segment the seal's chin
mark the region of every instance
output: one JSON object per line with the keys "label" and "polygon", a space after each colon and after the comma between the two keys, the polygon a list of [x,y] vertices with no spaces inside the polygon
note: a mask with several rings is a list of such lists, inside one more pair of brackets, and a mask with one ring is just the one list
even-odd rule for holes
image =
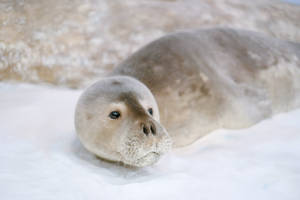
{"label": "seal's chin", "polygon": [[143,167],[147,166],[152,165],[158,161],[161,156],[161,154],[156,152],[150,152],[141,157],[135,160],[128,160],[123,163],[128,164],[132,166],[139,167]]}
{"label": "seal's chin", "polygon": [[136,163],[136,166],[141,167],[148,166],[153,164],[157,162],[161,156],[159,153],[155,152],[150,152],[148,153],[144,156],[138,159]]}

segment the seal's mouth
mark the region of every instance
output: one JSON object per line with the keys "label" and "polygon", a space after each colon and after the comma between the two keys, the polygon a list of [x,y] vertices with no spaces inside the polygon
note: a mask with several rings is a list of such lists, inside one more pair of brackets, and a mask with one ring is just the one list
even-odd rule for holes
{"label": "seal's mouth", "polygon": [[151,146],[144,145],[140,140],[138,137],[128,137],[124,144],[119,152],[121,157],[120,156],[120,161],[125,164],[130,166],[137,167],[143,167],[155,164],[164,154],[171,150],[172,145],[172,141],[170,137],[168,136],[167,132],[164,132],[164,135],[159,137],[159,141],[153,142]]}

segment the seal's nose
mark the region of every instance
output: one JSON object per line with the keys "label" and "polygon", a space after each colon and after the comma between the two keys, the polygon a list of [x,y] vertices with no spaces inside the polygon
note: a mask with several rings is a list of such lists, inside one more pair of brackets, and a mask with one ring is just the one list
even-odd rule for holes
{"label": "seal's nose", "polygon": [[155,123],[149,122],[145,123],[141,123],[141,127],[144,134],[147,135],[150,133],[153,135],[157,134],[156,133],[156,128],[154,124]]}

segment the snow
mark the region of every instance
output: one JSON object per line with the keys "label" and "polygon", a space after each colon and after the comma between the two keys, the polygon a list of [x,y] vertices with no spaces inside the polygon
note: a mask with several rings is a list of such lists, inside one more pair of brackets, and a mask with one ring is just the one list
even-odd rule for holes
{"label": "snow", "polygon": [[73,124],[74,107],[78,97],[82,91],[51,87],[46,85],[40,85],[0,83],[0,196],[1,200],[30,199],[140,199],[228,199],[232,200],[249,199],[296,200],[300,199],[300,109],[277,115],[250,128],[239,130],[218,130],[199,140],[192,145],[185,148],[177,149],[166,155],[154,166],[138,169],[129,168],[100,160],[83,149],[76,136]]}

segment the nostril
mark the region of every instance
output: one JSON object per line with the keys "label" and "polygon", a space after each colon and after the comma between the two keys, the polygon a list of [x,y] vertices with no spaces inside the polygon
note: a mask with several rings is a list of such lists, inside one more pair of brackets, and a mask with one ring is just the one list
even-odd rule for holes
{"label": "nostril", "polygon": [[157,134],[156,133],[155,127],[152,125],[151,124],[150,129],[153,135]]}
{"label": "nostril", "polygon": [[151,122],[147,122],[146,124],[142,123],[141,122],[141,127],[144,134],[148,136],[149,133],[152,133],[152,135],[156,135],[156,129],[155,125]]}
{"label": "nostril", "polygon": [[144,134],[148,135],[149,132],[145,125],[143,125],[143,130]]}

